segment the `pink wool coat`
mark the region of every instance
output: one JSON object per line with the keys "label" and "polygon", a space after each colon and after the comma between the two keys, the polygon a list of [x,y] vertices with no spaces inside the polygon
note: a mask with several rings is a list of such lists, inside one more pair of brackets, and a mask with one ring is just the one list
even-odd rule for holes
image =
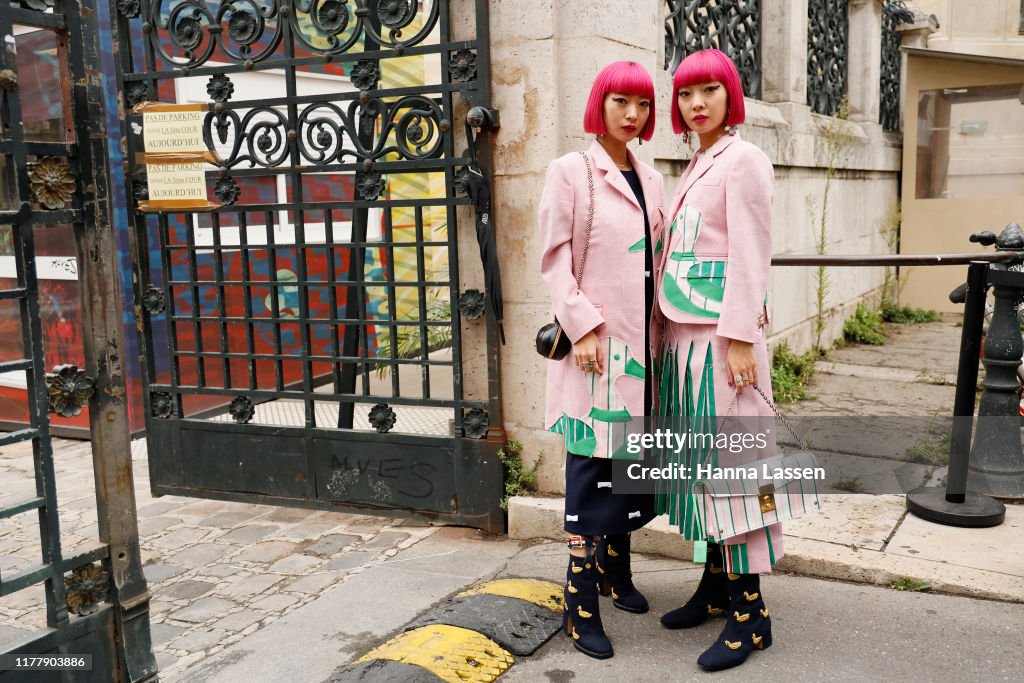
{"label": "pink wool coat", "polygon": [[[580,287],[575,280],[584,246],[589,200],[587,169],[582,155],[575,151],[550,163],[538,211],[543,243],[540,273],[548,289],[554,314],[573,343],[594,329],[608,351],[610,339],[626,344],[633,359],[644,364],[645,329],[651,330],[652,356],[660,344],[660,325],[653,326],[645,318],[644,248],[645,224],[643,213],[628,183],[599,142],[594,142],[587,151],[593,173],[595,207],[589,247]],[[545,426],[549,428],[563,416],[586,418],[596,404],[592,376],[576,367],[572,352],[560,361],[548,360]],[[663,176],[630,154],[630,162],[640,178],[654,245],[660,246],[663,224]],[[624,359],[605,358],[606,380],[611,383],[616,395],[633,417],[644,415],[644,382],[621,372]],[[655,247],[654,264],[660,263],[660,251]]]}
{"label": "pink wool coat", "polygon": [[[735,134],[722,136],[709,150],[694,157],[680,180],[667,213],[666,224],[671,225],[686,204],[699,209],[699,235],[693,250],[696,261],[724,261],[727,265],[724,293],[720,303],[708,306],[718,313],[717,319],[689,313],[668,301],[664,285],[659,279],[658,300],[660,312],[671,321],[696,324],[717,324],[717,336],[754,343],[763,341],[762,329],[768,322],[765,298],[768,287],[771,252],[771,210],[774,175],[772,164],[762,150]],[[672,233],[670,247],[664,250],[662,268],[672,271],[671,254],[687,250],[681,243],[686,237],[686,230],[678,229]]]}

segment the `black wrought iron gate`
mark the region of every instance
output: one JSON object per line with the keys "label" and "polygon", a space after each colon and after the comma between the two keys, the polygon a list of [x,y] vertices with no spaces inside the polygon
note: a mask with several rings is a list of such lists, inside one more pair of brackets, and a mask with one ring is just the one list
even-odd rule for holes
{"label": "black wrought iron gate", "polygon": [[[0,435],[0,446],[6,450],[20,443],[31,443],[32,473],[30,482],[17,481],[1,490],[0,525],[8,544],[19,536],[39,544],[34,559],[0,576],[0,598],[24,597],[28,622],[41,627],[0,643],[0,681],[141,681],[155,678],[156,666],[150,647],[148,594],[141,567],[128,430],[125,379],[122,369],[122,318],[117,296],[116,250],[108,190],[107,144],[96,13],[84,3],[61,0],[3,0],[0,4],[0,119],[0,251],[15,264],[13,276],[5,271],[0,304],[14,307],[21,357],[0,363],[0,374],[23,373],[27,394],[27,426]],[[85,366],[59,365],[48,376],[44,356],[36,239],[53,230],[69,230],[74,237],[82,313]],[[70,549],[63,546],[58,511],[57,486],[49,411],[65,416],[89,409],[99,537]],[[44,54],[54,68],[49,83],[33,83],[40,75],[31,67],[21,74],[25,53]],[[40,103],[32,100],[42,87],[54,89],[52,100],[64,106],[38,126]],[[31,596],[41,588],[46,601],[37,608]],[[37,526],[19,515],[37,517]]]}
{"label": "black wrought iron gate", "polygon": [[[146,212],[130,207],[145,358],[145,388],[151,481],[153,492],[288,505],[415,513],[492,530],[501,530],[502,467],[495,453],[503,442],[494,315],[478,292],[460,290],[459,264],[459,241],[458,218],[472,220],[465,192],[467,163],[460,113],[475,105],[477,125],[491,121],[485,0],[115,0],[119,13],[116,38],[126,123],[124,144],[129,162],[129,197],[146,201],[147,183],[142,116],[130,112],[142,102],[193,103],[205,108],[204,139],[217,158],[206,168],[209,195],[219,209]],[[483,358],[487,388],[476,401],[466,397],[462,366],[469,357]],[[486,342],[467,350],[463,333],[486,324]]]}

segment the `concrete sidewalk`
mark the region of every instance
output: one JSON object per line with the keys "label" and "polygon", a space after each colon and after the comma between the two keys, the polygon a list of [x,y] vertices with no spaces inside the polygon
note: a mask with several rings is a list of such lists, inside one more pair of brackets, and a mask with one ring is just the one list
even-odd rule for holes
{"label": "concrete sidewalk", "polygon": [[[822,495],[822,513],[784,524],[785,554],[777,569],[803,575],[888,586],[906,576],[928,582],[936,592],[1024,603],[1024,505],[1007,505],[1006,521],[998,527],[983,529],[956,528],[929,523],[906,512],[904,495],[893,493],[866,495],[835,492]],[[897,431],[918,418],[893,422],[893,418],[919,417],[921,427],[932,417],[951,416],[961,329],[952,318],[937,323],[887,326],[889,341],[885,346],[851,346],[830,352],[828,359],[817,364],[818,372],[809,392],[817,398],[780,407],[788,416],[839,416],[878,416],[876,433],[858,433],[856,439],[829,438],[823,429],[813,436],[814,449],[821,459],[888,491],[900,490],[891,479],[898,476],[905,488],[944,483],[945,468],[911,462],[913,449],[924,440],[934,451],[949,447],[940,440]],[[510,537],[562,539],[562,498],[523,497],[512,500],[509,516]],[[692,550],[662,516],[633,536],[635,549],[687,560]]]}

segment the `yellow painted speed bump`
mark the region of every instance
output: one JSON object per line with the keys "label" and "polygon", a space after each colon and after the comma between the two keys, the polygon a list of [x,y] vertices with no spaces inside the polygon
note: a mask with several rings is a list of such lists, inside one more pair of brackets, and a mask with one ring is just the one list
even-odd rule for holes
{"label": "yellow painted speed bump", "polygon": [[563,609],[562,598],[562,586],[550,582],[531,579],[501,579],[488,582],[459,593],[459,597],[477,594],[488,594],[521,599],[536,605],[545,607],[556,613],[561,613]]}
{"label": "yellow painted speed bump", "polygon": [[450,683],[489,683],[506,671],[515,661],[513,656],[487,637],[467,629],[444,625],[432,625],[411,630],[399,635],[360,658],[359,662],[377,659],[389,660],[417,666],[427,670]]}

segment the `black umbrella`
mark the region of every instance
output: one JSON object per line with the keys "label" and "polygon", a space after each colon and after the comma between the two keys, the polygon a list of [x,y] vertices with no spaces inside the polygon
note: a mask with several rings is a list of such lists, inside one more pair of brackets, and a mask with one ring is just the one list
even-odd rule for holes
{"label": "black umbrella", "polygon": [[471,160],[467,167],[468,175],[466,182],[467,193],[473,201],[476,213],[476,231],[485,280],[485,285],[489,301],[497,323],[501,344],[505,344],[503,325],[503,301],[500,266],[497,255],[496,242],[491,219],[491,192],[488,180],[477,162],[472,136],[469,135]]}

